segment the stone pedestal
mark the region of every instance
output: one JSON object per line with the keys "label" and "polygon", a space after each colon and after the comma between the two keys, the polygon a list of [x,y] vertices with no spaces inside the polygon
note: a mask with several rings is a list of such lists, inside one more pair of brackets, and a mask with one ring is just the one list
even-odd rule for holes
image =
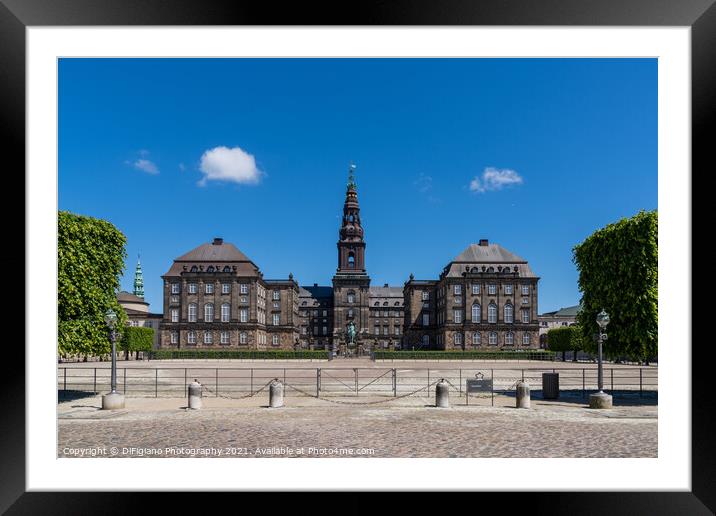
{"label": "stone pedestal", "polygon": [[125,396],[119,393],[110,393],[102,396],[102,410],[111,410],[124,409],[125,405]]}
{"label": "stone pedestal", "polygon": [[598,393],[590,394],[589,401],[589,407],[595,409],[607,409],[612,408],[612,396],[602,392]]}

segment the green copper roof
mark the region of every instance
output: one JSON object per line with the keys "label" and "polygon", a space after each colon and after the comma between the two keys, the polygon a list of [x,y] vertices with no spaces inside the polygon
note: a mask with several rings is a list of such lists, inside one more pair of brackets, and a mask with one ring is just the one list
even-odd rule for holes
{"label": "green copper roof", "polygon": [[140,260],[138,255],[138,259],[135,271],[134,284],[133,294],[137,296],[142,298],[144,297],[143,276]]}

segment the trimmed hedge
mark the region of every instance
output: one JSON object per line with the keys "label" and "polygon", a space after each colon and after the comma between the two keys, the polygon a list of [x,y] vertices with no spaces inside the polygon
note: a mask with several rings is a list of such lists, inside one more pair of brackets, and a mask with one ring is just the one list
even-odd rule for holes
{"label": "trimmed hedge", "polygon": [[531,351],[474,351],[469,350],[465,351],[376,351],[374,354],[376,360],[394,359],[417,360],[453,360],[458,359],[473,360],[477,359],[490,360],[498,359],[505,360],[542,360],[553,361],[555,358],[555,353],[550,351],[537,350]]}
{"label": "trimmed hedge", "polygon": [[327,359],[329,351],[313,350],[292,351],[288,350],[155,350],[150,353],[150,359],[245,359],[249,360],[256,359]]}
{"label": "trimmed hedge", "polygon": [[124,330],[120,344],[120,349],[129,352],[134,352],[143,351],[141,352],[151,351],[153,343],[154,333],[154,329],[147,327],[137,327],[127,326]]}

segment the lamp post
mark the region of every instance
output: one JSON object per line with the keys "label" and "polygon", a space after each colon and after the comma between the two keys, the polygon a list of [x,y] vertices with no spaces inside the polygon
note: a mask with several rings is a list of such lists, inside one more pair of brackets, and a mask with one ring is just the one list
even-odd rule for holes
{"label": "lamp post", "polygon": [[595,408],[600,409],[612,407],[612,396],[603,392],[603,379],[602,350],[603,342],[607,340],[606,328],[610,321],[610,317],[603,308],[597,316],[596,321],[599,327],[599,334],[596,336],[598,348],[598,392],[590,395],[590,408]]}
{"label": "lamp post", "polygon": [[110,308],[105,314],[104,319],[108,329],[111,345],[111,388],[110,392],[102,397],[102,410],[112,410],[124,408],[124,396],[116,391],[116,326],[118,318],[115,312]]}

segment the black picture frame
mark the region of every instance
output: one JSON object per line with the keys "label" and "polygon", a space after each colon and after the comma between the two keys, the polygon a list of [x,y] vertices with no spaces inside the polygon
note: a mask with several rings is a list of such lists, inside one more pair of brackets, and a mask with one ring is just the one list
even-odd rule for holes
{"label": "black picture frame", "polygon": [[[0,98],[6,153],[19,171],[25,167],[25,29],[30,26],[143,25],[427,25],[674,26],[691,26],[692,116],[692,178],[716,170],[710,137],[716,126],[716,0],[406,0],[396,1],[366,0],[352,4],[291,2],[278,8],[270,2],[162,0],[1,0],[0,5]],[[560,514],[712,514],[716,509],[716,460],[709,422],[714,408],[708,360],[692,360],[692,490],[688,492],[621,492],[481,493],[471,498],[485,508],[495,503],[508,512],[523,506],[530,512]],[[3,394],[0,482],[0,510],[10,514],[113,514],[148,511],[151,506],[145,494],[53,492],[25,492],[25,373],[24,354],[13,354],[13,359],[24,362],[4,371],[5,386],[12,386],[12,395]],[[350,513],[371,511],[371,503],[357,492],[343,499]],[[162,502],[188,510],[196,497],[178,493],[162,493]],[[415,493],[403,508],[424,503],[424,494]],[[683,345],[692,345],[692,357],[697,355],[687,331]],[[222,502],[211,504],[218,510]]]}

